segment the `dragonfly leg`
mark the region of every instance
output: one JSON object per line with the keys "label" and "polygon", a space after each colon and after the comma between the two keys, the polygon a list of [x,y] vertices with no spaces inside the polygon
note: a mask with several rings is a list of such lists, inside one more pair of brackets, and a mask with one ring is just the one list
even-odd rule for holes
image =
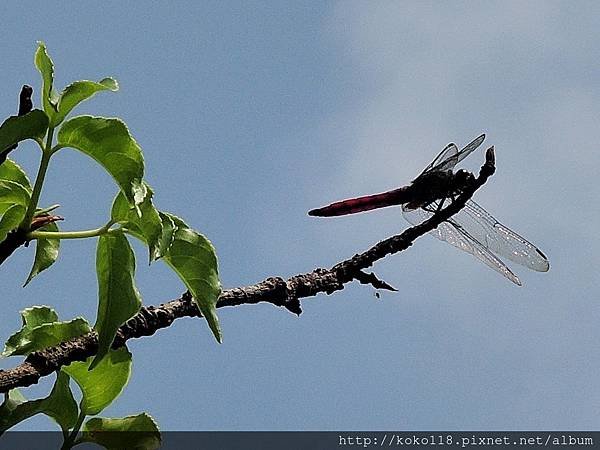
{"label": "dragonfly leg", "polygon": [[436,213],[440,212],[444,204],[447,199],[447,197],[443,197],[437,206],[435,213]]}

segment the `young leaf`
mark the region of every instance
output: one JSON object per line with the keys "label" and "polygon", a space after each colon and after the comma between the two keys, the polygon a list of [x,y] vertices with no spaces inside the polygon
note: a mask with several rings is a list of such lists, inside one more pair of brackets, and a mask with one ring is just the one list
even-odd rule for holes
{"label": "young leaf", "polygon": [[98,352],[90,367],[92,369],[97,366],[110,349],[117,330],[121,325],[138,312],[142,302],[134,281],[135,269],[135,257],[127,239],[123,233],[112,233],[100,236],[98,241],[96,261],[96,265],[99,288],[99,303],[96,323],[94,327],[98,334]]}
{"label": "young leaf", "polygon": [[33,306],[20,312],[22,322],[22,326],[20,330],[12,335],[5,344],[5,347],[2,356],[8,356],[13,350],[17,348],[19,342],[23,342],[28,339],[24,336],[27,334],[33,329],[41,325],[58,321],[58,316],[54,309],[46,306]]}
{"label": "young leaf", "polygon": [[216,303],[221,290],[220,282],[218,276],[218,265],[215,251],[210,241],[200,234],[190,228],[180,219],[173,215],[165,214],[172,220],[176,227],[171,246],[163,258],[179,276],[191,293],[197,305],[207,321],[217,341],[221,343],[222,339],[220,327],[216,313]]}
{"label": "young leaf", "polygon": [[11,116],[0,125],[0,154],[4,153],[5,150],[16,144],[27,139],[31,139],[38,140],[43,138],[48,128],[49,120],[47,115],[41,110],[35,109],[30,112],[21,116]]}
{"label": "young leaf", "polygon": [[121,393],[128,381],[131,373],[131,354],[124,347],[117,350],[111,350],[94,369],[90,370],[90,365],[92,361],[92,357],[88,358],[85,362],[74,362],[67,366],[61,369],[72,377],[79,386],[82,392],[82,399],[80,405],[81,412],[86,415],[95,415],[99,413],[117,398]]}
{"label": "young leaf", "polygon": [[29,180],[26,174],[20,166],[10,159],[6,159],[5,162],[0,165],[0,180],[6,180],[15,182],[19,184],[31,194],[32,188]]}
{"label": "young leaf", "polygon": [[95,95],[97,92],[107,90],[114,92],[118,90],[118,83],[112,78],[108,77],[96,82],[84,80],[82,81],[75,81],[65,88],[61,94],[58,101],[58,112],[53,118],[51,122],[54,127],[60,124],[73,108],[82,102]]}
{"label": "young leaf", "polygon": [[18,205],[11,205],[4,213],[4,214],[0,220],[0,242],[4,241],[10,231],[16,229],[24,218],[25,217],[26,209],[24,206]]}
{"label": "young leaf", "polygon": [[130,134],[124,122],[118,119],[86,116],[78,116],[67,121],[63,124],[58,134],[58,141],[60,145],[77,149],[96,160],[115,180],[131,204],[136,206],[143,202],[147,192],[142,180],[144,172],[144,165],[142,153],[140,147]]}
{"label": "young leaf", "polygon": [[75,424],[78,416],[78,409],[69,386],[69,377],[65,374],[59,373],[54,386],[49,396],[45,398],[31,401],[27,401],[17,389],[9,391],[4,402],[0,407],[0,434],[20,422],[40,413],[45,414],[54,419],[65,432],[67,430]]}
{"label": "young leaf", "polygon": [[[60,244],[60,240],[58,239],[41,238],[36,240],[36,251],[33,265],[29,275],[24,285],[25,286],[37,275],[51,266],[55,262],[58,257]],[[40,228],[39,231],[50,231],[55,232],[59,231],[57,224],[53,222]]]}
{"label": "young leaf", "polygon": [[[35,335],[32,335],[32,331],[44,325],[50,325],[58,323],[58,315],[52,308],[45,306],[35,306],[26,309],[20,312],[22,320],[22,328],[10,337],[6,343],[2,356],[8,356],[24,350],[24,346],[30,346],[32,342],[36,341]],[[85,332],[89,332],[90,328],[87,324],[87,331],[83,330]],[[75,330],[72,337],[78,336]],[[72,327],[77,328],[79,324]],[[74,319],[80,321],[84,319]],[[68,328],[71,326],[65,326]]]}
{"label": "young leaf", "polygon": [[56,114],[58,97],[53,87],[53,82],[54,68],[53,63],[47,52],[46,47],[44,42],[38,40],[38,47],[35,54],[34,61],[35,65],[42,77],[42,91],[41,96],[43,108],[50,117],[52,117]]}
{"label": "young leaf", "polygon": [[91,329],[88,323],[84,318],[79,317],[70,321],[62,322],[56,321],[33,326],[27,323],[19,331],[14,334],[6,341],[4,349],[1,355],[3,357],[17,355],[27,355],[33,352],[57,345],[72,338],[80,336],[89,333]]}
{"label": "young leaf", "polygon": [[149,248],[150,263],[160,257],[159,245],[162,234],[162,222],[159,213],[153,205],[152,200],[153,192],[149,185],[145,183],[147,194],[145,199],[138,207],[140,215],[130,205],[121,190],[117,195],[112,205],[111,216],[112,220],[116,222],[125,222],[124,226],[134,233],[140,235],[139,238],[146,242]]}
{"label": "young leaf", "polygon": [[85,423],[82,432],[82,442],[92,442],[102,446],[108,450],[120,450],[124,448],[144,450],[152,450],[160,448],[161,442],[161,437],[158,427],[152,418],[146,412],[135,416],[130,416],[122,418],[92,418]]}

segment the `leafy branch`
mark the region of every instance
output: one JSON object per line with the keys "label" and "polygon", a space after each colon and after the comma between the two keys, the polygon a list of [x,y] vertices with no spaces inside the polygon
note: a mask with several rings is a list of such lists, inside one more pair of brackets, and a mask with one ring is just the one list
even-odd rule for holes
{"label": "leafy branch", "polygon": [[[0,392],[6,395],[0,407],[0,433],[39,412],[51,417],[62,429],[64,439],[62,449],[69,449],[82,442],[91,441],[108,448],[156,448],[161,444],[158,427],[147,413],[121,418],[94,418],[118,397],[129,381],[132,356],[126,347],[128,339],[151,335],[182,317],[204,317],[217,341],[221,343],[221,331],[216,312],[217,308],[267,302],[299,315],[302,311],[300,300],[322,293],[332,294],[354,280],[381,289],[395,290],[391,285],[364,271],[385,256],[405,250],[419,237],[434,229],[462,209],[473,194],[495,172],[494,150],[489,148],[477,178],[473,177],[454,201],[427,220],[375,245],[370,249],[327,269],[320,268],[286,279],[273,277],[251,286],[221,291],[216,253],[210,241],[180,218],[154,207],[154,192],[144,177],[144,159],[141,149],[121,119],[89,116],[67,117],[77,105],[102,91],[118,91],[118,83],[110,77],[97,81],[75,81],[58,93],[54,89],[54,66],[43,43],[39,42],[34,61],[42,77],[41,98],[42,109],[33,109],[32,88],[25,85],[21,91],[18,115],[10,117],[0,125],[0,265],[19,248],[36,241],[34,261],[25,285],[54,264],[59,256],[61,241],[72,239],[97,239],[96,268],[99,289],[96,323],[92,326],[82,316],[62,322],[49,306],[34,306],[21,312],[22,327],[7,340],[1,356],[25,356],[25,361],[10,370],[0,370]],[[118,189],[105,224],[95,229],[67,231],[59,230],[58,223],[64,219],[53,213],[60,205],[39,206],[47,171],[55,154],[69,147],[93,159],[112,177]],[[149,263],[162,259],[178,276],[188,290],[179,298],[158,306],[144,306],[135,283],[135,256],[129,241],[132,236],[148,246]],[[23,140],[34,140],[41,150],[40,164],[32,187],[26,172],[8,156]],[[17,388],[29,386],[55,371],[57,380],[47,398],[27,400]],[[79,387],[81,402],[76,402],[71,389],[71,380]]]}
{"label": "leafy branch", "polygon": [[[41,109],[33,109],[32,88],[25,85],[21,91],[18,115],[10,117],[0,125],[0,265],[19,248],[37,242],[33,265],[24,285],[57,262],[62,239],[97,239],[96,266],[99,290],[96,322],[93,327],[83,318],[62,322],[50,307],[32,307],[21,312],[23,327],[6,341],[2,356],[27,355],[93,331],[97,337],[96,350],[90,360],[62,367],[49,398],[28,401],[17,391],[8,391],[0,408],[0,433],[34,414],[43,413],[53,418],[62,428],[65,439],[63,448],[70,448],[86,437],[79,433],[93,426],[95,431],[144,429],[152,436],[158,429],[149,416],[140,415],[128,418],[84,421],[87,416],[96,415],[118,396],[128,381],[128,376],[115,383],[115,374],[120,369],[110,362],[125,355],[119,364],[129,367],[132,355],[111,348],[119,328],[141,310],[142,300],[135,283],[135,258],[129,239],[134,236],[148,246],[150,263],[161,259],[176,273],[192,295],[192,304],[203,314],[218,343],[222,338],[215,305],[221,291],[216,254],[211,242],[175,215],[159,210],[153,204],[154,193],[144,177],[144,160],[142,151],[124,122],[117,118],[84,116],[67,117],[77,105],[102,91],[118,91],[118,84],[113,78],[105,78],[99,81],[74,81],[59,93],[54,90],[54,66],[44,44],[40,42],[35,53],[34,63],[41,75]],[[41,208],[39,204],[48,170],[56,153],[68,147],[93,159],[113,178],[118,190],[105,226],[90,230],[61,231],[56,223],[64,219],[52,213],[59,205]],[[24,140],[33,140],[41,150],[39,167],[32,187],[26,172],[8,156]],[[78,384],[82,394],[81,405],[73,407],[70,379]],[[105,401],[99,408],[85,408],[91,398]],[[88,394],[89,389],[100,389],[101,393]],[[146,438],[137,435],[135,445]],[[83,372],[73,369],[84,363]],[[90,439],[105,446],[96,436]],[[118,389],[113,395],[109,394],[115,385]],[[148,445],[153,446],[157,441],[151,438]]]}
{"label": "leafy branch", "polygon": [[[296,314],[301,314],[300,299],[313,297],[320,293],[330,294],[343,289],[345,285],[355,280],[379,288],[394,289],[376,278],[374,274],[363,272],[377,261],[389,255],[403,251],[410,247],[418,237],[425,235],[462,209],[477,189],[481,187],[495,171],[495,161],[493,147],[486,152],[486,159],[473,183],[458,196],[456,200],[427,220],[379,243],[366,251],[341,262],[328,269],[318,268],[308,273],[297,275],[286,280],[279,277],[272,277],[254,285],[224,290],[219,297],[216,306],[218,308],[260,303],[264,302],[283,307]],[[0,392],[37,383],[41,377],[48,375],[73,361],[83,360],[94,355],[98,347],[97,335],[93,332],[72,339],[54,347],[31,353],[22,364],[10,370],[0,371]],[[123,347],[129,339],[152,335],[160,329],[170,326],[176,319],[184,317],[203,317],[192,301],[188,291],[179,298],[158,306],[142,307],[138,313],[118,329],[112,348]]]}

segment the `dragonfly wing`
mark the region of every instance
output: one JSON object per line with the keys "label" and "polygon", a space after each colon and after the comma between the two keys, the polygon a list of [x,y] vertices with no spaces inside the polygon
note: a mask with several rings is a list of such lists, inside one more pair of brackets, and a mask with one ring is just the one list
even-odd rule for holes
{"label": "dragonfly wing", "polygon": [[474,201],[469,201],[464,209],[452,218],[469,230],[479,240],[488,248],[495,253],[512,261],[533,270],[544,272],[549,270],[549,263],[547,258],[539,249],[524,238],[508,228],[499,222]]}
{"label": "dragonfly wing", "polygon": [[434,164],[442,154],[438,155],[438,156],[429,170],[436,171],[444,171],[453,170],[456,165],[470,154],[480,146],[483,142],[485,138],[485,134],[482,134],[475,139],[462,149],[455,154],[449,155],[445,158],[440,158],[438,162]]}
{"label": "dragonfly wing", "polygon": [[453,143],[451,143],[446,146],[426,168],[422,171],[420,175],[430,171],[434,168],[447,162],[457,160],[451,167],[452,168],[456,165],[458,161],[457,156],[459,152],[457,146]]}
{"label": "dragonfly wing", "polygon": [[[430,232],[435,237],[452,245],[461,250],[471,254],[491,268],[495,270],[517,285],[521,285],[519,278],[499,259],[490,252],[488,248],[459,223],[453,220],[456,215],[448,221],[441,223],[438,227]],[[416,209],[410,209],[404,206],[402,208],[404,217],[412,224],[415,225],[433,216],[434,212],[439,205],[439,201],[428,206],[433,210],[429,211],[420,208]]]}
{"label": "dragonfly wing", "polygon": [[481,145],[485,139],[485,134],[482,134],[476,138],[466,146],[459,152],[458,158],[458,162],[462,161],[464,159]]}

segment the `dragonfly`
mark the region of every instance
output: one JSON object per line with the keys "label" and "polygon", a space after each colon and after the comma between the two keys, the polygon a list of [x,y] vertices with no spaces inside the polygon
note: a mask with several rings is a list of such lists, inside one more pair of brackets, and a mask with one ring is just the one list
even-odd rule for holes
{"label": "dragonfly", "polygon": [[[454,143],[448,144],[424,170],[408,185],[386,192],[338,201],[326,206],[309,211],[308,215],[324,217],[347,215],[387,207],[401,205],[403,216],[410,223],[415,225],[429,218],[453,201],[474,178],[472,174],[462,169],[454,171],[456,165],[478,148],[484,141],[486,134],[482,134],[460,150]],[[521,286],[521,281],[517,276],[500,258],[500,256],[535,271],[544,272],[549,271],[549,261],[542,251],[527,240],[498,221],[473,200],[469,200],[464,208],[429,233],[434,236],[473,256],[517,285]]]}

